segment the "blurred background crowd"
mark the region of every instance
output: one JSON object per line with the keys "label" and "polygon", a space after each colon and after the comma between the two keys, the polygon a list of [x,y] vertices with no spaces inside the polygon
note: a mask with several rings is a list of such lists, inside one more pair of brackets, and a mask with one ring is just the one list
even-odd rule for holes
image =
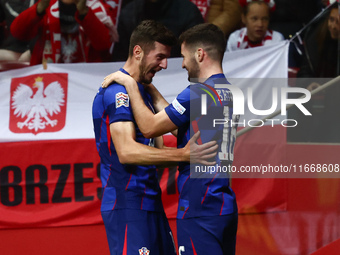
{"label": "blurred background crowd", "polygon": [[[165,25],[177,36],[187,29],[199,23],[208,22],[219,26],[224,33],[227,41],[226,51],[233,51],[255,47],[259,47],[284,40],[289,40],[289,64],[290,76],[301,78],[333,78],[339,75],[339,47],[339,1],[335,0],[0,0],[0,71],[44,63],[70,63],[126,61],[128,53],[129,39],[133,30],[142,20],[149,19],[157,20]],[[315,118],[306,118],[301,126],[288,133],[288,140],[306,142],[320,142],[340,142],[340,135],[337,131],[333,133],[325,128],[325,123],[332,117],[329,113],[339,112],[340,108],[339,98],[340,92],[339,85],[313,97],[308,106]],[[294,85],[312,90],[318,87],[321,83],[305,81]],[[172,49],[172,57],[181,57],[179,46]],[[340,129],[340,119],[334,122]],[[304,117],[295,115],[294,111],[290,111],[293,117]]]}

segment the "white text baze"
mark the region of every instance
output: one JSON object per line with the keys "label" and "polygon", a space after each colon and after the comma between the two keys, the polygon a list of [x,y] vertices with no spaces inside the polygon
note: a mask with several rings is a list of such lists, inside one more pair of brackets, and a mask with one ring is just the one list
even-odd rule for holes
{"label": "white text baze", "polygon": [[[237,125],[239,127],[247,127],[245,126],[254,127],[260,127],[264,126],[265,122],[270,122],[272,127],[279,124],[279,123],[284,127],[294,127],[298,125],[298,122],[294,119],[285,119],[280,121],[280,119],[267,119],[263,120],[259,119],[251,119],[247,121],[245,120],[236,122],[232,120],[226,119],[213,119],[213,127],[216,127],[216,125],[224,125],[230,127]],[[294,122],[290,125],[289,122]]]}

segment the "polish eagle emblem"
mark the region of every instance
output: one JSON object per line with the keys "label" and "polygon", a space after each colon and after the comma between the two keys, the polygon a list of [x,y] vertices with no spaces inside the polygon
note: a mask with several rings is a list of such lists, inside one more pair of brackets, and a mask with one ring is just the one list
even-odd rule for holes
{"label": "polish eagle emblem", "polygon": [[40,129],[45,129],[49,124],[52,128],[57,124],[57,120],[52,118],[53,114],[58,114],[61,110],[61,106],[63,106],[65,101],[64,100],[65,94],[61,84],[57,81],[52,82],[45,87],[44,86],[43,77],[37,77],[32,87],[38,89],[35,93],[31,87],[27,85],[20,83],[14,92],[12,98],[12,107],[16,116],[24,119],[24,122],[17,122],[17,126],[20,130],[26,127],[30,130],[34,130],[36,132]]}

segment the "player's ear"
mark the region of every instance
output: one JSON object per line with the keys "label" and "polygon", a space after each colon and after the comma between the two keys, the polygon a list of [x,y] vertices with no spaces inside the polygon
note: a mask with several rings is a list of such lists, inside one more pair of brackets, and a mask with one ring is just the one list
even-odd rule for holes
{"label": "player's ear", "polygon": [[202,48],[198,48],[195,52],[195,58],[197,62],[202,62],[204,55],[204,50]]}
{"label": "player's ear", "polygon": [[139,45],[135,45],[134,49],[133,50],[133,54],[137,60],[141,60],[143,57],[144,52],[143,50]]}

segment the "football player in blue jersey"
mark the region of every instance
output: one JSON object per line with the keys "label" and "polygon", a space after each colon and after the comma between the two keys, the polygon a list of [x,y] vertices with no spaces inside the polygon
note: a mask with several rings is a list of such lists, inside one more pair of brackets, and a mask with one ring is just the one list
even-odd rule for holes
{"label": "football player in blue jersey", "polygon": [[[235,195],[229,184],[228,171],[234,159],[233,153],[235,144],[238,116],[233,115],[233,102],[232,95],[228,87],[230,85],[223,73],[222,64],[226,43],[223,33],[219,28],[212,24],[204,23],[189,29],[180,36],[181,48],[181,53],[183,57],[182,67],[188,71],[189,81],[195,79],[197,83],[189,86],[170,104],[156,114],[152,113],[148,108],[143,106],[143,100],[136,87],[136,82],[120,72],[113,73],[105,78],[102,86],[107,87],[113,80],[125,86],[131,100],[131,106],[138,126],[145,137],[155,137],[173,130],[178,129],[177,140],[178,148],[183,148],[196,131],[201,131],[200,143],[216,140],[219,146],[218,153],[215,158],[216,164],[208,168],[194,162],[186,163],[179,163],[178,187],[180,196],[178,205],[177,222],[177,236],[180,255],[235,254],[236,238],[238,219],[238,213]],[[154,86],[150,83],[149,88],[154,99],[162,97]],[[223,120],[223,124],[215,125],[217,121]]]}
{"label": "football player in blue jersey", "polygon": [[[124,86],[118,84],[107,88],[100,88],[94,99],[92,110],[96,144],[101,160],[101,167],[102,197],[101,212],[107,235],[110,253],[115,255],[122,254],[152,254],[159,255],[176,254],[171,231],[164,211],[161,199],[161,190],[159,186],[155,165],[169,163],[177,164],[178,160],[189,162],[193,154],[197,161],[206,164],[212,164],[206,160],[215,156],[217,147],[216,142],[198,145],[194,142],[200,136],[198,132],[184,148],[177,149],[164,147],[162,139],[158,137],[154,139],[143,136],[132,114],[130,98]],[[120,71],[132,77],[137,84],[143,103],[148,110],[156,112],[165,105],[162,100],[154,101],[142,83],[150,83],[155,73],[167,67],[167,59],[170,54],[171,46],[176,42],[176,38],[162,25],[153,21],[143,21],[135,30],[131,37],[130,52],[128,59]]]}

